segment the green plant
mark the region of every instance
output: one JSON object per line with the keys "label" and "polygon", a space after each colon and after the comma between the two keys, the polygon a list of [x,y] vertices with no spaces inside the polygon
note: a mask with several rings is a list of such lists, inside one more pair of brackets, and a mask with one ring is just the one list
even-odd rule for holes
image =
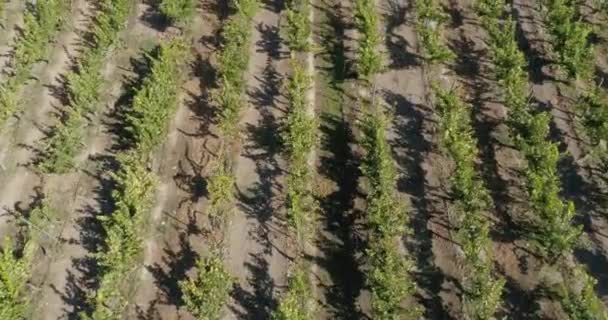
{"label": "green plant", "polygon": [[311,169],[308,162],[309,156],[316,141],[316,132],[317,124],[313,115],[309,114],[308,108],[307,93],[312,83],[311,77],[303,66],[296,60],[292,60],[292,73],[287,86],[287,96],[289,100],[289,110],[282,137],[288,158],[289,168],[287,179],[287,208],[290,225],[295,229],[298,235],[298,239],[302,240],[302,236],[307,233],[309,220],[311,221],[310,213],[314,211],[314,203],[310,188]]}
{"label": "green plant", "polygon": [[104,0],[99,3],[100,9],[99,14],[95,17],[92,31],[93,47],[85,50],[76,70],[70,71],[67,75],[69,109],[66,113],[66,120],[54,128],[49,139],[44,142],[41,162],[38,167],[44,172],[51,173],[66,173],[73,167],[74,158],[81,149],[84,127],[86,123],[85,114],[95,111],[104,82],[102,71],[105,58],[109,55],[108,51],[117,41],[118,34],[124,27],[134,4],[128,0]]}
{"label": "green plant", "polygon": [[592,29],[588,24],[578,19],[577,8],[576,4],[571,0],[546,0],[544,3],[547,10],[546,18],[546,22],[553,39],[552,43],[554,50],[558,52],[560,65],[566,69],[568,76],[573,77],[587,79],[592,75],[593,69],[593,47],[589,40]]}
{"label": "green plant", "polygon": [[314,309],[314,298],[312,292],[312,285],[310,281],[308,268],[301,262],[296,262],[288,281],[288,286],[287,291],[280,301],[277,310],[273,313],[271,318],[274,320],[307,320],[315,318]]}
{"label": "green plant", "polygon": [[251,39],[251,20],[259,6],[258,0],[243,0],[239,1],[235,0],[232,4],[237,10],[237,14],[229,20],[222,30],[223,47],[218,59],[218,74],[220,81],[219,88],[212,93],[213,99],[220,109],[219,116],[219,127],[225,136],[233,138],[238,135],[238,120],[242,109],[246,102],[243,100],[243,94],[245,90],[244,73],[247,68],[249,61],[249,47]]}
{"label": "green plant", "polygon": [[188,309],[197,320],[213,320],[220,319],[222,308],[230,296],[231,291],[235,281],[230,275],[224,267],[222,259],[216,252],[207,257],[198,259],[196,263],[197,273],[196,277],[191,279],[181,281],[179,285],[182,291],[185,303]]}
{"label": "green plant", "polygon": [[194,0],[162,0],[160,4],[160,11],[170,20],[174,23],[185,24],[189,22],[194,14],[196,8]]}
{"label": "green plant", "polygon": [[209,179],[207,188],[209,196],[208,195],[209,201],[208,212],[210,217],[222,221],[230,213],[234,199],[234,193],[236,180],[231,170],[225,160],[220,158],[216,167],[212,175]]}
{"label": "green plant", "polygon": [[49,43],[63,26],[65,22],[65,18],[71,7],[70,1],[58,0],[37,0],[34,5],[29,6],[24,15],[24,20],[22,28],[22,33],[15,45],[13,59],[8,63],[12,73],[4,83],[0,87],[0,123],[4,123],[18,111],[19,103],[19,92],[21,88],[29,79],[30,73],[34,64],[47,56],[49,49]]}
{"label": "green plant", "polygon": [[489,232],[491,225],[483,213],[491,207],[491,198],[488,191],[483,184],[476,169],[475,160],[478,154],[477,143],[474,137],[470,110],[459,98],[455,91],[448,91],[435,86],[434,90],[437,109],[440,117],[439,124],[442,145],[447,151],[455,166],[451,179],[451,188],[457,213],[456,224],[458,228],[457,237],[464,253],[464,263],[465,275],[463,281],[463,310],[467,319],[492,319],[502,301],[501,296],[505,281],[493,275],[492,268],[492,259]]}
{"label": "green plant", "polygon": [[4,242],[2,251],[0,253],[0,318],[8,320],[21,320],[29,308],[30,302],[27,296],[25,295],[27,282],[30,276],[31,260],[32,250],[25,251],[23,256],[18,256],[15,251],[14,245],[10,239],[6,238]]}
{"label": "green plant", "polygon": [[576,106],[577,115],[582,125],[582,131],[590,140],[591,146],[591,150],[590,154],[604,162],[608,161],[608,157],[606,155],[608,151],[608,100],[601,87],[596,85],[579,96]]}
{"label": "green plant", "polygon": [[486,17],[492,20],[499,19],[503,15],[505,8],[505,4],[506,6],[505,0],[475,0],[475,7],[477,14],[485,18]]}
{"label": "green plant", "polygon": [[416,0],[415,4],[416,12],[416,30],[419,36],[419,39],[426,56],[426,60],[433,64],[447,63],[451,61],[455,58],[455,54],[443,43],[442,38],[443,25],[449,20],[449,17],[440,6],[437,0]]}
{"label": "green plant", "polygon": [[292,0],[287,7],[286,12],[287,23],[286,25],[284,34],[290,50],[302,52],[311,50],[311,44],[312,30],[310,22],[310,5],[307,0]]}
{"label": "green plant", "polygon": [[419,306],[412,306],[407,310],[402,309],[402,302],[415,292],[415,284],[409,275],[412,266],[410,261],[399,252],[395,240],[405,235],[410,231],[407,227],[408,219],[406,210],[396,193],[397,172],[391,154],[391,150],[385,136],[389,119],[378,107],[371,111],[366,114],[362,126],[363,138],[361,142],[365,152],[361,168],[363,174],[367,181],[368,188],[366,216],[368,225],[370,231],[366,256],[370,264],[370,270],[365,274],[372,294],[372,311],[374,318],[383,319],[389,319],[416,318],[420,311]]}
{"label": "green plant", "polygon": [[132,107],[127,117],[129,128],[136,142],[138,148],[144,153],[150,152],[164,140],[171,116],[177,107],[178,95],[181,85],[181,67],[187,60],[189,52],[189,45],[181,38],[176,38],[168,42],[161,44],[159,57],[152,62],[151,76],[145,79],[142,88],[135,94]]}
{"label": "green plant", "polygon": [[576,266],[573,268],[568,268],[561,273],[564,275],[564,281],[556,286],[556,294],[561,301],[562,306],[567,315],[569,320],[604,320],[608,319],[608,313],[605,308],[601,299],[596,294],[594,288],[598,281],[592,278],[582,266]]}
{"label": "green plant", "polygon": [[379,30],[379,19],[375,7],[375,1],[371,0],[356,0],[355,5],[355,25],[360,34],[358,42],[357,57],[356,64],[360,79],[370,80],[370,77],[381,71],[384,67],[383,57],[379,51],[382,39]]}

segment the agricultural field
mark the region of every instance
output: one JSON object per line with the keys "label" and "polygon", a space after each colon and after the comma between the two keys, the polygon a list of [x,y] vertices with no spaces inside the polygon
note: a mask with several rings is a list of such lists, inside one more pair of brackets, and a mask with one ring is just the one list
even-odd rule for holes
{"label": "agricultural field", "polygon": [[244,319],[302,320],[315,319],[541,319],[608,320],[608,2],[601,0],[0,0],[0,320],[199,320]]}

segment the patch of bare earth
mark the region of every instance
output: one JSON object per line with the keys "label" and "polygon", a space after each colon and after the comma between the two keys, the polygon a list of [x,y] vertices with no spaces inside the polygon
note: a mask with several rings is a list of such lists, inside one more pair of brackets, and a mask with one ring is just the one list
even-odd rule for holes
{"label": "patch of bare earth", "polygon": [[262,7],[253,19],[253,33],[250,64],[247,74],[247,87],[248,103],[242,115],[241,127],[243,132],[241,150],[233,165],[237,180],[237,207],[227,230],[226,245],[226,262],[231,274],[237,278],[237,283],[226,319],[262,319],[269,318],[271,313],[276,307],[280,293],[286,285],[287,270],[294,253],[284,218],[284,187],[282,179],[285,163],[280,154],[279,141],[279,125],[285,114],[286,102],[283,94],[282,85],[289,67],[280,35],[280,17],[284,2],[279,0],[262,1]]}
{"label": "patch of bare earth", "polygon": [[[11,58],[12,56],[11,52],[12,52],[18,33],[17,31],[23,20],[23,13],[25,9],[24,2],[25,1],[13,0],[2,4],[4,6],[0,19],[0,70],[4,70],[4,68]],[[0,84],[4,81],[6,76],[5,72],[0,72]]]}

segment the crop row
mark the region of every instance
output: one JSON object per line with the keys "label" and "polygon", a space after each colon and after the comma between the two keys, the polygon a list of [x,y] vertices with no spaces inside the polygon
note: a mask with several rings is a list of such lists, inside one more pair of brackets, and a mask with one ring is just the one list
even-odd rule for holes
{"label": "crop row", "polygon": [[313,76],[308,68],[308,57],[311,53],[312,46],[311,9],[308,0],[293,0],[288,3],[286,14],[286,24],[283,28],[287,44],[291,52],[291,73],[286,86],[288,102],[288,110],[286,122],[282,130],[282,139],[287,161],[286,192],[286,201],[287,217],[291,232],[295,234],[297,251],[295,261],[290,265],[287,290],[280,300],[278,308],[273,314],[273,319],[284,320],[311,319],[315,317],[315,302],[312,292],[312,288],[310,264],[303,259],[310,234],[314,234],[314,215],[316,211],[316,202],[312,193],[313,166],[310,159],[317,140],[317,121],[313,113],[309,93],[312,88]]}
{"label": "crop row", "polygon": [[131,0],[104,0],[99,3],[99,11],[94,19],[91,35],[92,46],[84,50],[81,60],[76,69],[66,74],[69,107],[65,114],[65,119],[56,126],[50,136],[45,142],[42,153],[42,160],[38,165],[43,172],[56,173],[64,173],[70,170],[74,164],[74,158],[83,146],[83,139],[87,115],[96,112],[100,101],[101,91],[106,81],[103,76],[102,72],[105,63],[113,47],[117,45],[119,32],[125,28],[134,4]]}
{"label": "crop row", "polygon": [[561,189],[557,166],[561,156],[556,143],[550,140],[549,135],[551,116],[546,112],[535,112],[528,98],[530,96],[525,69],[525,57],[518,47],[515,32],[515,22],[509,17],[502,19],[504,12],[504,1],[486,1],[486,3],[497,2],[492,5],[485,5],[485,10],[478,10],[482,18],[483,24],[488,32],[492,58],[495,68],[495,73],[502,88],[503,100],[508,109],[508,122],[512,139],[525,158],[527,166],[525,170],[527,192],[531,208],[529,240],[537,244],[538,252],[552,264],[558,264],[563,280],[558,286],[557,293],[568,316],[573,319],[606,319],[607,315],[601,306],[601,302],[593,290],[596,281],[587,274],[583,267],[565,262],[572,256],[574,248],[579,245],[582,228],[572,223],[576,213],[573,203],[562,201],[560,197]]}
{"label": "crop row", "polygon": [[95,294],[90,297],[93,310],[91,314],[82,314],[82,319],[100,320],[120,318],[124,312],[133,287],[127,279],[133,279],[143,253],[143,232],[149,211],[153,203],[157,182],[155,174],[150,171],[148,164],[150,152],[160,144],[167,130],[169,119],[177,105],[183,65],[187,60],[189,47],[183,39],[177,38],[160,45],[158,58],[153,59],[150,76],[145,79],[142,86],[133,99],[132,109],[127,116],[128,129],[134,138],[135,147],[117,156],[119,167],[118,171],[112,175],[116,188],[112,195],[116,209],[109,215],[100,217],[105,237],[105,242],[94,256],[97,262],[99,283]]}
{"label": "crop row", "polygon": [[0,318],[7,320],[20,320],[32,314],[32,299],[29,280],[31,276],[35,260],[43,250],[42,245],[46,240],[54,240],[57,235],[48,233],[52,230],[49,226],[56,222],[56,211],[52,208],[48,199],[43,199],[38,205],[25,216],[18,216],[20,222],[17,231],[17,240],[11,240],[10,236],[4,239],[2,251],[0,253]]}
{"label": "crop row", "polygon": [[[462,308],[465,319],[492,319],[502,303],[502,292],[506,280],[494,275],[492,243],[489,234],[491,225],[486,215],[493,206],[491,197],[476,168],[476,159],[479,155],[471,121],[472,117],[470,109],[459,97],[457,91],[444,89],[438,84],[433,84],[433,100],[439,116],[439,130],[441,144],[454,165],[450,181],[452,199],[450,217],[457,230],[456,237],[463,253]],[[427,61],[432,68],[441,63],[446,63],[454,60],[455,54],[442,40],[443,26],[449,18],[437,1],[418,1],[416,5],[417,21],[417,31]]]}
{"label": "crop row", "polygon": [[49,44],[65,24],[67,16],[71,9],[71,1],[57,0],[39,0],[29,6],[25,13],[21,36],[18,38],[14,48],[13,56],[9,63],[10,72],[6,72],[7,78],[0,86],[0,124],[4,123],[18,111],[19,105],[19,97],[21,89],[30,78],[30,74],[35,63],[44,59],[48,54],[49,48]]}
{"label": "crop row", "polygon": [[197,259],[196,265],[198,269],[195,277],[181,281],[180,285],[187,308],[196,319],[220,319],[224,305],[228,301],[235,280],[224,267],[222,240],[225,226],[229,220],[234,207],[236,180],[230,158],[239,136],[240,113],[246,104],[244,97],[246,86],[244,76],[249,63],[249,51],[251,40],[252,20],[260,5],[258,0],[232,0],[231,5],[236,12],[223,27],[222,34],[222,47],[219,53],[217,69],[219,83],[219,87],[212,92],[212,99],[218,110],[218,127],[220,131],[220,146],[212,173],[208,178],[208,201],[207,214],[214,228],[213,233],[220,233],[220,239],[209,245],[211,251]]}
{"label": "crop row", "polygon": [[416,290],[416,285],[410,275],[413,265],[407,254],[400,245],[402,238],[409,234],[408,224],[409,220],[408,213],[396,189],[398,175],[386,134],[390,123],[390,116],[386,115],[385,107],[378,99],[375,89],[375,75],[385,68],[384,55],[378,50],[382,41],[380,21],[375,0],[356,0],[354,8],[355,26],[359,34],[356,64],[358,75],[362,82],[360,98],[362,109],[362,116],[360,127],[362,136],[360,142],[363,152],[361,168],[365,181],[367,195],[366,222],[368,229],[365,254],[367,265],[364,275],[371,294],[371,311],[374,319],[387,319],[415,318],[419,316],[421,311],[420,307],[410,301]]}

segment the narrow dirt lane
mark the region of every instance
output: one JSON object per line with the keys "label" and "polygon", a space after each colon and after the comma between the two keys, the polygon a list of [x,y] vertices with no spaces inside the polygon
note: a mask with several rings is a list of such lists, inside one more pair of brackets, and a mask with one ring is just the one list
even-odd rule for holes
{"label": "narrow dirt lane", "polygon": [[410,226],[413,232],[411,236],[404,238],[405,248],[415,264],[414,277],[419,289],[415,299],[425,307],[425,317],[448,319],[457,314],[459,310],[459,269],[457,263],[458,247],[452,239],[451,230],[446,203],[447,196],[448,174],[447,160],[441,155],[438,144],[434,111],[430,101],[429,84],[439,79],[432,79],[422,58],[415,28],[414,1],[407,2],[386,0],[380,0],[380,7],[385,23],[385,51],[387,55],[388,70],[378,77],[378,87],[386,104],[393,115],[393,124],[388,135],[401,176],[398,182],[398,189],[407,203],[410,214]]}
{"label": "narrow dirt lane", "polygon": [[[21,0],[13,0],[1,4],[4,6],[2,14],[0,16],[0,71],[2,71],[8,62],[11,56],[10,53],[13,49],[18,33],[17,31],[23,20],[23,13],[25,9],[25,1]],[[5,73],[0,72],[0,83],[5,80]]]}
{"label": "narrow dirt lane", "polygon": [[238,280],[227,319],[267,319],[277,304],[278,293],[286,284],[286,273],[291,255],[290,241],[284,219],[284,191],[281,179],[285,165],[280,155],[279,124],[285,113],[285,99],[282,95],[282,81],[287,77],[288,61],[284,54],[286,50],[282,44],[280,34],[280,14],[284,5],[282,0],[267,0],[255,17],[248,80],[248,88],[249,104],[243,114],[241,125],[244,135],[240,154],[235,162],[235,173],[237,180],[237,209],[232,218],[231,226],[227,229],[227,264],[230,271]]}

